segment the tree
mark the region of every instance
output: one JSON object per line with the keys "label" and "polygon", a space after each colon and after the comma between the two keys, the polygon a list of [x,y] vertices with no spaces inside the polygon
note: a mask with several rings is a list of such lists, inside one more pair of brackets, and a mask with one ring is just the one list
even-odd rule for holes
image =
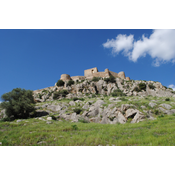
{"label": "tree", "polygon": [[65,84],[63,80],[58,80],[56,84],[58,86],[64,86],[64,84]]}
{"label": "tree", "polygon": [[6,93],[1,96],[1,98],[4,102],[1,103],[1,107],[5,109],[6,109],[6,114],[9,118],[13,116],[14,119],[19,118],[25,118],[30,117],[30,113],[35,111],[34,105],[35,103],[33,96],[33,91],[29,90],[21,89],[22,88],[17,88],[15,89],[14,89],[10,92]]}

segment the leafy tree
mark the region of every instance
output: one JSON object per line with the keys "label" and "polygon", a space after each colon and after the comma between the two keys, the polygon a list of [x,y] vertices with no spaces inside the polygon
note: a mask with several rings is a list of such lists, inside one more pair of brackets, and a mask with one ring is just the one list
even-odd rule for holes
{"label": "leafy tree", "polygon": [[6,114],[8,118],[12,117],[12,115],[14,119],[19,118],[25,118],[30,117],[31,112],[34,112],[35,110],[34,106],[35,102],[33,96],[33,91],[29,90],[21,89],[22,88],[17,88],[15,89],[14,89],[10,92],[6,93],[1,96],[1,98],[4,102],[1,103],[1,107],[5,109],[6,109]]}
{"label": "leafy tree", "polygon": [[146,88],[146,84],[144,83],[139,83],[138,86],[139,84],[139,89],[142,90],[144,90],[145,92]]}
{"label": "leafy tree", "polygon": [[56,84],[58,86],[64,86],[64,84],[65,84],[63,80],[58,80]]}
{"label": "leafy tree", "polygon": [[69,94],[67,90],[60,90],[62,91],[58,91],[54,92],[53,99],[55,100],[59,98],[60,97],[66,97],[67,94]]}
{"label": "leafy tree", "polygon": [[70,86],[74,84],[74,81],[73,80],[69,80],[67,84],[67,86]]}

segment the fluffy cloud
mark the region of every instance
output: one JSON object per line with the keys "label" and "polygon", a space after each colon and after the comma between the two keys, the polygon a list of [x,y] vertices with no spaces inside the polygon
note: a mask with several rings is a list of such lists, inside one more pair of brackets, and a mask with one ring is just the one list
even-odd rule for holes
{"label": "fluffy cloud", "polygon": [[175,85],[172,84],[167,87],[174,89],[172,90],[175,91]]}
{"label": "fluffy cloud", "polygon": [[132,35],[127,36],[125,35],[121,35],[121,34],[117,36],[116,39],[112,39],[110,41],[108,38],[107,42],[102,45],[106,48],[112,48],[112,52],[113,54],[118,53],[123,50],[124,52],[122,53],[127,54],[128,54],[130,49],[132,49],[133,45],[134,36]]}
{"label": "fluffy cloud", "polygon": [[161,29],[155,29],[157,30],[153,30],[153,32],[150,36],[149,38],[148,38],[143,35],[142,34],[142,39],[133,42],[134,38],[133,34],[128,36],[124,35],[118,35],[114,41],[114,39],[110,40],[108,39],[106,43],[102,45],[106,48],[112,48],[112,53],[117,53],[123,50],[124,50],[124,55],[130,57],[128,58],[134,62],[135,62],[141,57],[147,56],[145,55],[148,54],[153,58],[153,65],[156,66],[160,66],[161,63],[170,62],[170,61],[174,63],[175,63],[175,30]]}

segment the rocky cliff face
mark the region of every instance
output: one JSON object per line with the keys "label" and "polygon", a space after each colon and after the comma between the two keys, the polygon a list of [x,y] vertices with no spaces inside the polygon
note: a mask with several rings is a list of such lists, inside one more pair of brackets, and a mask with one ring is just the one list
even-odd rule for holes
{"label": "rocky cliff face", "polygon": [[[75,97],[79,97],[77,98],[88,96],[92,96],[92,94],[98,94],[105,95],[109,96],[109,95],[117,90],[119,90],[123,92],[126,96],[148,96],[148,95],[160,97],[175,97],[175,92],[171,89],[165,87],[159,82],[150,81],[132,80],[127,81],[120,78],[116,78],[114,83],[108,82],[103,79],[100,79],[100,80],[96,82],[91,80],[83,80],[79,82],[75,81],[74,85],[68,86],[66,81],[65,85],[60,87],[56,86],[50,87],[43,89],[34,91],[34,96],[35,100],[39,102],[48,101],[52,101],[55,92],[59,92],[60,91],[65,90],[69,93],[64,97],[69,99]],[[61,95],[60,98],[62,98]]]}

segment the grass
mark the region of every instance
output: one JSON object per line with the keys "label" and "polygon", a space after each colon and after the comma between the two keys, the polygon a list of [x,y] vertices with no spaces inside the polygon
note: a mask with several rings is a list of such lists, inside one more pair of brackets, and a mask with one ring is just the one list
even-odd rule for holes
{"label": "grass", "polygon": [[24,145],[31,146],[43,145],[47,146],[51,145],[64,146],[73,145],[71,146],[82,145],[94,146],[101,145],[122,145],[120,146],[129,145],[133,146],[138,145],[175,145],[175,116],[164,116],[152,121],[147,120],[139,123],[133,124],[128,123],[124,124],[117,124],[113,125],[107,124],[106,125],[97,123],[84,123],[80,122],[76,123],[72,123],[67,121],[54,121],[50,124],[46,124],[46,122],[38,119],[30,119],[24,120],[18,123],[16,121],[10,122],[0,122],[0,142],[2,142],[2,146],[11,146]]}
{"label": "grass", "polygon": [[[163,103],[170,104],[175,110],[175,104],[170,103],[174,102],[174,98],[170,97],[168,102],[165,97],[156,97],[148,96],[144,98],[134,97],[121,97],[122,101],[120,102],[110,102],[109,100],[112,96],[103,96],[104,103],[103,107],[107,106],[112,103],[116,105],[113,107],[119,107],[123,104],[134,104],[139,111],[143,112],[143,110],[140,106],[144,106],[147,108],[144,110],[153,110],[154,116],[158,118],[152,121],[148,120],[138,123],[134,124],[130,124],[130,120],[125,124],[112,124],[114,125],[106,124],[107,125],[96,123],[86,123],[87,121],[80,119],[78,123],[73,123],[69,121],[64,121],[52,120],[50,124],[45,123],[47,122],[35,118],[24,120],[18,123],[16,121],[8,122],[0,122],[0,140],[2,146],[18,146],[16,145],[37,146],[43,145],[47,146],[52,145],[62,146],[69,145],[73,146],[80,145],[94,146],[101,145],[117,145],[121,146],[126,145],[132,146],[139,145],[175,145],[175,115],[164,115],[159,112],[155,115],[158,106]],[[92,104],[96,102],[98,98],[87,98],[80,104],[75,102],[75,106],[68,106],[67,104],[74,99],[67,99],[57,100],[50,102],[46,102],[36,104],[40,106],[47,103],[50,104],[64,104],[67,108],[67,113],[73,113],[75,108],[81,108],[86,102],[93,101]],[[157,105],[153,109],[148,105],[153,99]],[[56,117],[60,114],[58,112],[50,114],[50,116]],[[41,117],[45,119],[49,116]],[[99,96],[99,100],[103,97]]]}

